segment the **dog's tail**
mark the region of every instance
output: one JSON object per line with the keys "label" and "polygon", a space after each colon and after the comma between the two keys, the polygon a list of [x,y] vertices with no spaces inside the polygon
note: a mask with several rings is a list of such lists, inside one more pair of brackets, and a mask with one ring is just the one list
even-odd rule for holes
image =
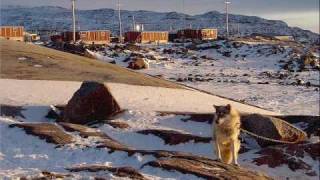
{"label": "dog's tail", "polygon": [[223,162],[227,164],[231,164],[233,159],[232,151],[228,149],[224,149],[222,152],[222,156],[221,157]]}

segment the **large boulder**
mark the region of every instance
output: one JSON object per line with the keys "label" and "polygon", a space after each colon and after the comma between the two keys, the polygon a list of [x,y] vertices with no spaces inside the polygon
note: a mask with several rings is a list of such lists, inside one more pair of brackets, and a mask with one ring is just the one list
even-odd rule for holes
{"label": "large boulder", "polygon": [[136,70],[144,69],[148,69],[149,68],[149,64],[145,59],[141,58],[132,58],[132,60],[129,64],[128,68]]}
{"label": "large boulder", "polygon": [[[281,143],[289,144],[293,144],[297,143],[302,142],[307,139],[307,134],[303,131],[281,119],[274,117],[257,114],[242,114],[241,117],[241,125],[243,129],[250,133],[255,134],[254,138],[256,138],[257,142],[261,147],[265,147],[270,145],[283,144]],[[271,140],[282,141],[280,142],[276,142]]]}
{"label": "large boulder", "polygon": [[110,90],[104,84],[96,82],[88,82],[83,83],[80,88],[73,96],[66,106],[63,115],[63,119],[60,121],[67,122],[78,124],[86,124],[92,122],[101,121],[109,119],[121,110],[120,107],[110,92]]}

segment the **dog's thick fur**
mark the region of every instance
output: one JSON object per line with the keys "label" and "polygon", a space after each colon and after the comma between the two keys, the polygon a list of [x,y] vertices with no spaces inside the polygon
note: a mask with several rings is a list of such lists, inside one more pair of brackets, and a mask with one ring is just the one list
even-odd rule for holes
{"label": "dog's thick fur", "polygon": [[215,116],[213,120],[213,145],[217,156],[219,160],[225,163],[238,165],[237,158],[238,160],[238,154],[240,147],[241,143],[238,138],[240,134],[240,116],[237,110],[230,105],[225,106],[214,106],[216,110]]}

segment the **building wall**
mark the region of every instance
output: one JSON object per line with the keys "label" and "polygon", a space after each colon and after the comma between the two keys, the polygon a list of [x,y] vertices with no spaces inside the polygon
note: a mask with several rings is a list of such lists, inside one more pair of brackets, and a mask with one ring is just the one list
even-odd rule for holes
{"label": "building wall", "polygon": [[83,43],[88,44],[109,44],[110,42],[110,38],[111,34],[110,31],[83,31],[81,32],[80,33],[80,39],[81,39]]}
{"label": "building wall", "polygon": [[125,42],[129,42],[144,43],[168,43],[169,37],[169,36],[168,32],[152,31],[147,31],[145,32],[126,32],[125,35]]}
{"label": "building wall", "polygon": [[204,40],[214,40],[218,38],[218,30],[216,29],[202,29],[201,32],[201,39]]}
{"label": "building wall", "polygon": [[126,32],[124,36],[125,38],[125,42],[136,43],[134,42],[139,43],[141,42],[141,32],[136,32],[132,31],[130,32]]}
{"label": "building wall", "polygon": [[168,32],[142,32],[141,37],[141,43],[167,43],[169,39],[169,35]]}
{"label": "building wall", "polygon": [[23,42],[25,40],[24,37],[0,37],[3,39],[11,40],[15,41],[19,41]]}
{"label": "building wall", "polygon": [[20,41],[24,41],[24,27],[20,26],[0,26],[0,37],[4,38],[4,39]]}
{"label": "building wall", "polygon": [[185,29],[183,30],[179,30],[177,34],[177,36],[179,39],[183,39],[183,38],[187,39],[191,39],[208,40],[213,40],[217,39],[218,32],[217,29],[199,29],[201,30],[193,29]]}
{"label": "building wall", "polygon": [[[73,41],[73,32],[67,31],[68,32],[64,32],[60,35],[62,36],[62,40],[65,42],[69,42]],[[80,32],[76,32],[76,41],[80,40]]]}

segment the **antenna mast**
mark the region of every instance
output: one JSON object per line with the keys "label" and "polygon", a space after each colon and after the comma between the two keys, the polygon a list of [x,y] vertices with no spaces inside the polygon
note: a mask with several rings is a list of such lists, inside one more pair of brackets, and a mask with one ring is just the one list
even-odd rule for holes
{"label": "antenna mast", "polygon": [[118,0],[118,10],[119,24],[119,40],[120,44],[122,41],[122,26],[121,17],[121,13],[120,0]]}
{"label": "antenna mast", "polygon": [[75,44],[76,40],[76,24],[75,9],[75,0],[71,0],[72,2],[72,10],[73,24],[73,41]]}

